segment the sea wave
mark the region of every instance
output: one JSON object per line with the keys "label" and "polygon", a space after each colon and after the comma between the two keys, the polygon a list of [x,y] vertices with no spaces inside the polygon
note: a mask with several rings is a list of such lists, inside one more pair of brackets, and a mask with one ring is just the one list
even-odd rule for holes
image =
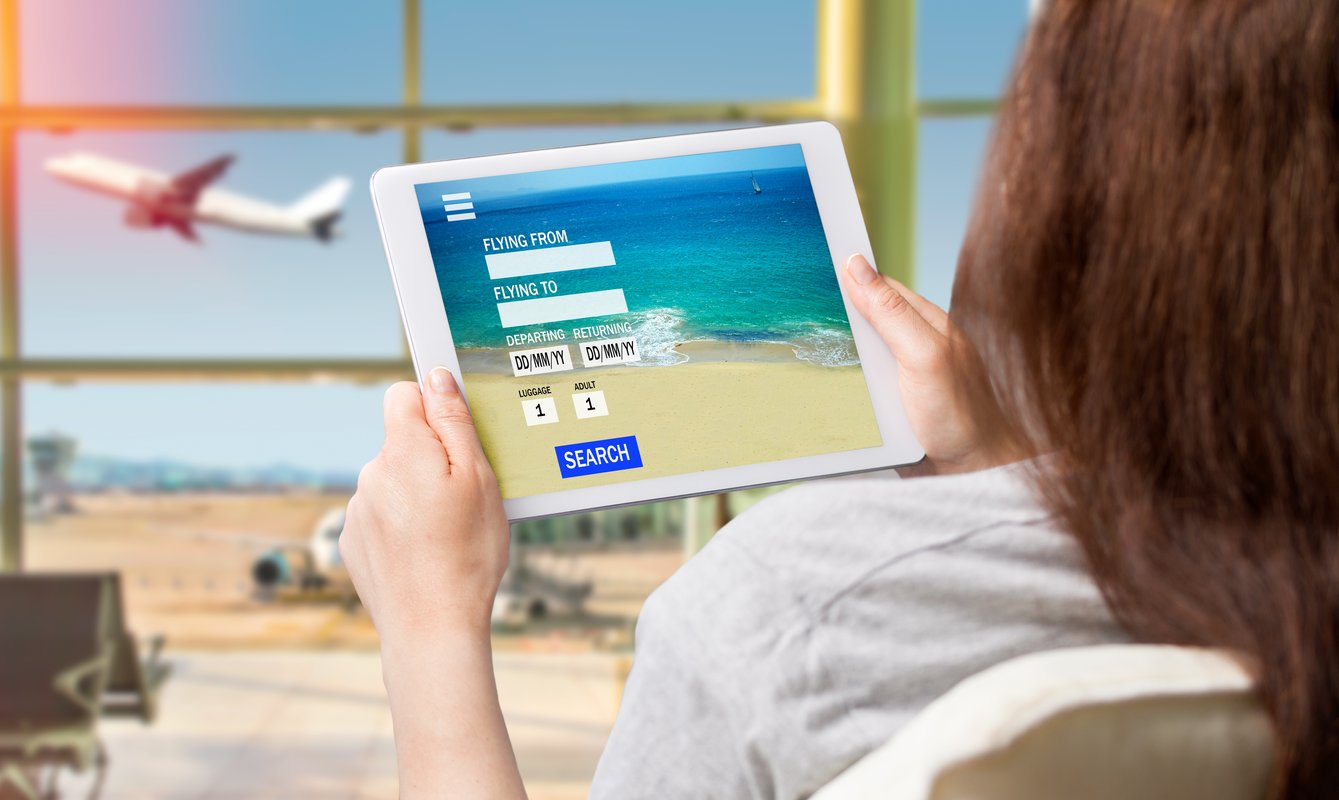
{"label": "sea wave", "polygon": [[797,359],[823,366],[833,367],[858,365],[860,362],[852,334],[847,331],[816,325],[812,325],[804,332],[787,343],[794,349]]}
{"label": "sea wave", "polygon": [[635,313],[632,335],[636,340],[641,354],[641,360],[632,364],[638,366],[663,366],[688,362],[688,357],[676,351],[675,347],[687,340],[684,311],[676,308],[659,308]]}

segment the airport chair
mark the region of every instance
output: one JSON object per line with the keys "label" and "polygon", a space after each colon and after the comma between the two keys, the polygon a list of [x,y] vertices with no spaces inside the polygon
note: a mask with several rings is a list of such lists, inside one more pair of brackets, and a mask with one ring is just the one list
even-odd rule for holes
{"label": "airport chair", "polygon": [[146,638],[143,658],[136,638],[126,625],[119,576],[115,573],[105,576],[111,585],[110,624],[115,636],[115,647],[103,696],[102,715],[109,717],[136,717],[146,724],[152,723],[156,717],[161,690],[171,671],[171,665],[160,658],[165,637],[157,635]]}
{"label": "airport chair", "polygon": [[[108,762],[96,730],[101,714],[130,714],[150,722],[157,707],[157,694],[168,671],[157,659],[158,639],[149,662],[140,662],[134,638],[125,628],[119,581],[115,574],[0,574],[0,712],[0,790],[7,784],[27,799],[56,797],[55,781],[61,769],[95,770],[92,795],[97,796]],[[48,777],[46,788],[37,785],[44,770]]]}
{"label": "airport chair", "polygon": [[96,785],[100,785],[105,758],[96,730],[103,687],[113,655],[113,641],[107,613],[111,586],[102,575],[72,576],[0,575],[0,668],[0,786],[9,783],[22,797],[35,799],[49,795],[36,785],[43,769],[53,775],[63,767],[83,771],[92,766],[97,767]]}
{"label": "airport chair", "polygon": [[998,665],[964,681],[927,708],[883,746],[862,759],[814,795],[815,800],[1067,800],[1265,800],[1272,762],[1273,736],[1268,718],[1254,698],[1251,679],[1231,658],[1219,652],[1184,648],[1130,645],[1070,649],[1030,655]]}

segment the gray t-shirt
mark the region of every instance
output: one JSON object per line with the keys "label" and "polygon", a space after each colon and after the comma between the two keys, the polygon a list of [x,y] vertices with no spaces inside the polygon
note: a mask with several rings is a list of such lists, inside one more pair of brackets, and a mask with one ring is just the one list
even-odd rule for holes
{"label": "gray t-shirt", "polygon": [[791,489],[762,502],[731,523],[647,601],[636,628],[636,657],[617,720],[595,775],[592,798],[790,798],[807,796],[889,738],[924,706],[967,677],[1003,660],[1036,651],[1125,641],[1084,567],[1077,543],[1057,528],[1032,495],[1021,464],[971,474],[900,481],[890,476],[832,480]]}

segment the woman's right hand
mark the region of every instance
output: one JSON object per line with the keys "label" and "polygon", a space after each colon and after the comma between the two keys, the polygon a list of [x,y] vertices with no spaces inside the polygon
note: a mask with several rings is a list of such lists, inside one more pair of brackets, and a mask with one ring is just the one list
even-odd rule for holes
{"label": "woman's right hand", "polygon": [[1017,453],[1000,445],[1004,431],[987,429],[991,425],[1001,427],[998,413],[981,413],[980,398],[970,398],[960,370],[965,366],[975,366],[975,358],[955,359],[954,348],[969,347],[944,310],[892,278],[879,274],[862,254],[849,256],[842,275],[846,291],[861,314],[871,323],[892,352],[898,364],[900,393],[911,427],[927,455],[924,462],[899,470],[904,477],[976,471],[1018,459]]}

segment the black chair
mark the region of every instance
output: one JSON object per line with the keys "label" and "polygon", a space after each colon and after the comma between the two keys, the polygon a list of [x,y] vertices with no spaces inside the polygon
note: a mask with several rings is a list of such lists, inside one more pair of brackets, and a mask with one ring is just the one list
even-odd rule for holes
{"label": "black chair", "polygon": [[[158,692],[168,671],[156,658],[162,640],[155,641],[149,661],[141,663],[133,636],[125,629],[119,581],[115,574],[0,574],[0,789],[9,783],[23,798],[38,800],[57,796],[56,782],[61,769],[85,770],[95,768],[92,796],[99,794],[108,761],[96,728],[101,714],[137,716],[148,723],[156,712]],[[46,789],[40,787],[42,772],[47,772]]]}

